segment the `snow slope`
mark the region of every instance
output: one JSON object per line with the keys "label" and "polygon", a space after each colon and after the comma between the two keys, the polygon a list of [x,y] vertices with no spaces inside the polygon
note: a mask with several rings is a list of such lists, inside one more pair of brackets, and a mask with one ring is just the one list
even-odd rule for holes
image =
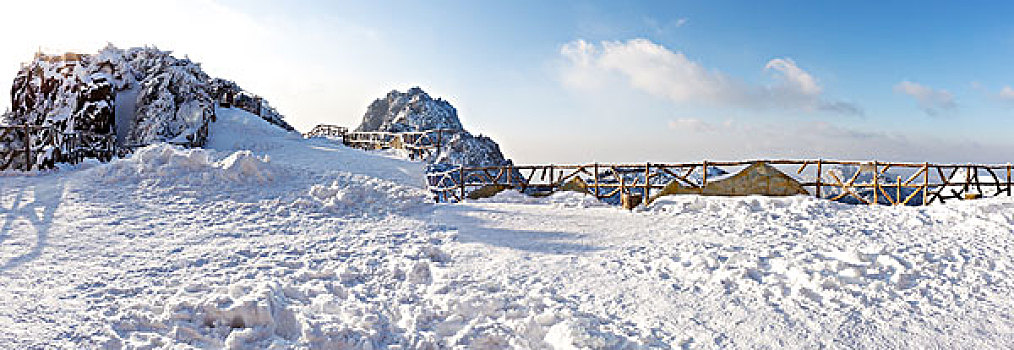
{"label": "snow slope", "polygon": [[1011,236],[1014,232],[1014,200],[1002,198],[917,208],[851,206],[805,198],[726,198],[685,196],[662,199],[646,209],[630,213],[570,192],[535,200],[508,191],[486,200],[449,205],[432,203],[422,187],[423,165],[393,156],[350,149],[323,139],[305,140],[243,111],[218,110],[206,151],[152,145],[108,164],[88,163],[51,172],[0,176],[0,303],[0,348],[470,348],[751,348],[886,347],[1005,348],[1013,346]]}
{"label": "snow slope", "polygon": [[1014,285],[1011,281],[1014,200],[1007,198],[916,208],[852,206],[805,197],[783,198],[750,197],[732,198],[685,196],[667,197],[640,212],[566,205],[559,198],[518,204],[514,194],[501,194],[485,202],[443,207],[437,213],[438,220],[457,227],[457,240],[444,247],[465,275],[496,281],[523,290],[543,290],[578,305],[581,312],[624,320],[667,346],[688,346],[694,348],[1005,348],[1014,345]]}

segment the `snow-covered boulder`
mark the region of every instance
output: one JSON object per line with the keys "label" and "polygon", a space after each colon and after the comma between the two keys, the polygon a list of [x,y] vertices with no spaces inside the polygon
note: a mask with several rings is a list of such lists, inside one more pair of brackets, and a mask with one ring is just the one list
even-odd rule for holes
{"label": "snow-covered boulder", "polygon": [[159,142],[170,142],[203,145],[207,138],[208,124],[215,120],[216,103],[226,96],[237,102],[236,106],[256,112],[267,121],[287,130],[294,130],[279,114],[264,101],[248,93],[231,81],[210,78],[202,69],[200,65],[186,58],[177,58],[170,52],[151,47],[138,47],[124,50],[109,45],[95,54],[81,54],[71,53],[56,55],[37,54],[32,62],[25,64],[16,76],[11,90],[12,110],[0,117],[0,124],[53,126],[61,133],[85,131],[106,134],[115,133],[120,145],[144,145]]}
{"label": "snow-covered boulder", "polygon": [[419,87],[414,87],[403,93],[395,90],[388,93],[385,98],[377,99],[369,106],[361,124],[354,130],[365,132],[377,131],[392,132],[404,132],[441,129],[464,130],[458,118],[456,109],[448,102],[441,99],[433,99]]}
{"label": "snow-covered boulder", "polygon": [[440,152],[431,160],[435,163],[475,166],[511,165],[511,161],[504,158],[498,144],[489,137],[482,135],[474,136],[464,130],[447,138],[442,147]]}
{"label": "snow-covered boulder", "polygon": [[54,126],[60,131],[92,131],[107,134],[113,124],[113,102],[117,80],[111,73],[115,68],[110,66],[109,62],[98,57],[68,53],[63,55],[49,55],[37,54],[32,62],[24,66],[15,77],[11,91],[12,110],[0,118],[0,123],[22,125],[31,125]]}
{"label": "snow-covered boulder", "polygon": [[453,131],[442,139],[442,146],[439,153],[430,158],[430,162],[437,163],[472,166],[495,165],[510,165],[511,161],[504,157],[497,143],[488,137],[481,135],[475,136],[464,129],[458,117],[456,109],[448,102],[439,98],[434,99],[418,87],[413,87],[406,92],[392,91],[383,98],[375,100],[368,108],[362,122],[354,131],[361,132],[409,132],[441,129]]}

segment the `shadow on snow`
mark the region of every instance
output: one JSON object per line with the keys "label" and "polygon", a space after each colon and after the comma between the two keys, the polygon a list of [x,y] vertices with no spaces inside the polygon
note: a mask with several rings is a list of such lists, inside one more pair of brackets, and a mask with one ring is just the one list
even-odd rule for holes
{"label": "shadow on snow", "polygon": [[[1,272],[31,261],[40,256],[47,243],[49,230],[56,210],[61,203],[63,191],[63,183],[58,183],[51,186],[37,186],[13,187],[0,193],[0,203],[7,202],[6,198],[12,197],[8,205],[2,205],[2,223],[0,223],[0,249],[5,250],[10,249],[9,245],[16,244],[19,239],[29,239],[32,230],[35,234],[35,241],[30,250],[19,255],[15,254],[0,254],[3,263],[0,267]],[[18,220],[26,220],[30,225],[17,225]],[[29,227],[31,230],[22,230]]]}

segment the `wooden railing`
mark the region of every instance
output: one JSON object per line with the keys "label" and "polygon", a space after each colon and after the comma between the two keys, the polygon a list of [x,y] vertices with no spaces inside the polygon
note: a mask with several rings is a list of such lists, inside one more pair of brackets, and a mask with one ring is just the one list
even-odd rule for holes
{"label": "wooden railing", "polygon": [[348,128],[334,125],[329,125],[323,124],[315,126],[310,132],[303,134],[304,138],[321,137],[344,137],[347,132],[348,134]]}
{"label": "wooden railing", "polygon": [[432,172],[427,175],[427,181],[438,202],[458,202],[477,189],[490,186],[516,189],[529,194],[546,194],[559,190],[569,182],[579,178],[595,198],[618,201],[622,195],[639,195],[644,204],[673,180],[688,188],[703,188],[714,179],[719,169],[727,171],[730,175],[754,163],[763,162],[776,168],[797,180],[810,194],[818,198],[861,204],[910,205],[924,205],[949,200],[1012,195],[1011,165],[904,163],[869,161],[802,160],[752,160],[747,161],[680,163],[607,164],[498,166],[490,167],[456,167],[446,171]]}
{"label": "wooden railing", "polygon": [[446,136],[453,134],[459,131],[448,129],[437,129],[417,132],[402,132],[398,133],[382,132],[351,132],[344,135],[342,143],[350,147],[364,149],[403,149],[408,151],[411,159],[423,159],[440,152]]}
{"label": "wooden railing", "polygon": [[115,135],[86,132],[62,133],[57,131],[56,127],[23,125],[16,126],[0,126],[0,170],[35,170],[48,169],[54,167],[56,163],[78,163],[85,158],[96,158],[106,162],[116,155],[117,150],[115,140]]}
{"label": "wooden railing", "polygon": [[369,150],[386,149],[403,149],[408,151],[411,159],[423,159],[435,154],[439,154],[447,136],[454,134],[460,131],[451,129],[438,129],[413,132],[349,132],[347,128],[334,125],[317,125],[309,132],[304,134],[305,138],[318,137],[335,137],[340,138],[343,144],[350,147]]}

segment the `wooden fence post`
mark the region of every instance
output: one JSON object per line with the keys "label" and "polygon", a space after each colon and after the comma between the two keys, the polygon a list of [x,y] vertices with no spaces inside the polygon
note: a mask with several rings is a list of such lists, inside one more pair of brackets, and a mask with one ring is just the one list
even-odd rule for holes
{"label": "wooden fence post", "polygon": [[644,175],[645,175],[644,181],[645,181],[642,201],[646,209],[649,203],[649,195],[651,187],[650,182],[650,173],[651,163],[647,161]]}
{"label": "wooden fence post", "polygon": [[817,168],[816,173],[817,171],[816,180],[816,185],[815,194],[816,198],[821,198],[822,196],[822,160],[818,158],[817,163]]}
{"label": "wooden fence post", "polygon": [[437,154],[438,156],[441,152],[442,142],[442,129],[438,129],[437,132],[437,144],[436,146]]}
{"label": "wooden fence post", "polygon": [[876,160],[872,161],[873,171],[874,172],[873,177],[873,200],[871,201],[871,205],[878,205],[878,192],[880,188],[879,179],[879,168]]}
{"label": "wooden fence post", "polygon": [[459,202],[463,202],[465,198],[466,194],[465,179],[465,169],[463,164],[459,169],[459,183],[460,193]]}
{"label": "wooden fence post", "polygon": [[895,205],[898,205],[902,203],[901,190],[901,185],[902,187],[901,181],[901,177],[902,176],[898,175],[896,181],[896,186],[897,184],[896,190]]}
{"label": "wooden fence post", "polygon": [[555,173],[555,167],[552,163],[549,166],[549,176],[550,190],[551,192],[555,191],[556,186],[554,177]]}
{"label": "wooden fence post", "polygon": [[966,179],[964,184],[962,190],[966,197],[967,198],[968,193],[971,189],[972,172],[973,168],[969,165],[970,166],[966,166]]}
{"label": "wooden fence post", "polygon": [[1008,196],[1012,196],[1012,181],[1011,177],[1012,173],[1012,167],[1011,163],[1007,163],[1006,169],[1007,171],[1007,190]]}
{"label": "wooden fence post", "polygon": [[25,136],[24,139],[24,147],[26,166],[25,171],[31,171],[32,166],[31,149],[31,137],[30,126],[26,124],[24,127]]}
{"label": "wooden fence post", "polygon": [[597,200],[599,198],[600,193],[599,188],[599,164],[596,162],[593,167],[594,175],[593,173],[594,185],[594,194]]}
{"label": "wooden fence post", "polygon": [[701,193],[703,196],[704,192],[704,188],[706,187],[707,183],[708,174],[707,161],[703,159],[702,164],[702,176]]}
{"label": "wooden fence post", "polygon": [[928,204],[929,190],[929,162],[925,162],[923,167],[924,171],[924,175],[923,194],[923,204],[924,206]]}

